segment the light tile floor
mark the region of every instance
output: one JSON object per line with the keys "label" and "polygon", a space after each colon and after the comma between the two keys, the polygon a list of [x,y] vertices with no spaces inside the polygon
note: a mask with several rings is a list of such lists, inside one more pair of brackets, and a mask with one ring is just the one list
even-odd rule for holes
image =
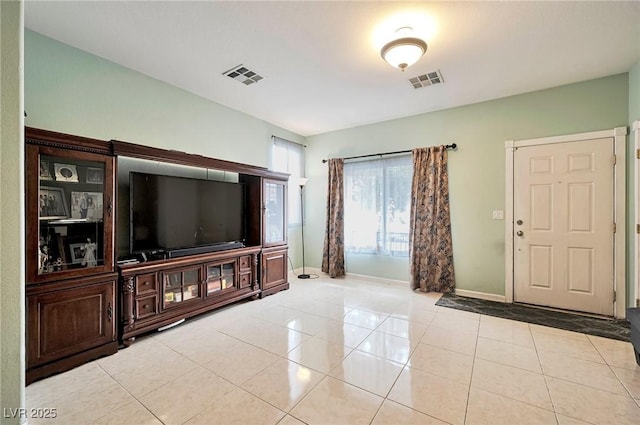
{"label": "light tile floor", "polygon": [[29,424],[281,424],[487,424],[616,424],[640,424],[640,367],[635,364],[632,344],[435,306],[440,294],[412,293],[408,288],[350,279],[321,278],[314,280],[292,280],[291,289],[259,300],[245,302],[195,318],[173,329],[139,338],[130,348],[62,374],[35,383],[26,388],[27,408],[56,408],[57,419],[30,420]]}

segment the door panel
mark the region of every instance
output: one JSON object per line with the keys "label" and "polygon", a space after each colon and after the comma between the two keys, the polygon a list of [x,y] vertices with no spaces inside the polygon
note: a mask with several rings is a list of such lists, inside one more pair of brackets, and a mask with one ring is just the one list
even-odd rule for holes
{"label": "door panel", "polygon": [[29,368],[114,341],[115,337],[115,281],[89,285],[85,287],[51,292],[27,297],[28,343],[27,365]]}
{"label": "door panel", "polygon": [[613,260],[614,190],[613,137],[586,141],[519,147],[514,154],[514,301],[613,316],[614,267]]}

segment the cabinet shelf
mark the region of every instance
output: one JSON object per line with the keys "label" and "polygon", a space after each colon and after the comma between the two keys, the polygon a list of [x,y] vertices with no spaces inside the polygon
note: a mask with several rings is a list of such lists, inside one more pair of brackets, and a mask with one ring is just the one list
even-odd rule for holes
{"label": "cabinet shelf", "polygon": [[64,371],[104,355],[116,352],[117,293],[113,251],[114,220],[112,216],[114,193],[114,157],[110,153],[106,142],[26,128],[26,230],[27,368],[26,379],[27,383],[54,373]]}

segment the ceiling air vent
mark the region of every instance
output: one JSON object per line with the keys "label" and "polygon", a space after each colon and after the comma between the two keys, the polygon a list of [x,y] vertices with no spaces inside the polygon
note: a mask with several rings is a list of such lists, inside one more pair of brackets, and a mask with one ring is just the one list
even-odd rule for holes
{"label": "ceiling air vent", "polygon": [[250,85],[258,82],[264,78],[264,77],[253,71],[249,69],[245,66],[241,64],[225,72],[222,74],[229,77],[246,85]]}
{"label": "ceiling air vent", "polygon": [[416,89],[442,83],[444,82],[440,70],[435,71],[426,73],[409,79],[410,84]]}

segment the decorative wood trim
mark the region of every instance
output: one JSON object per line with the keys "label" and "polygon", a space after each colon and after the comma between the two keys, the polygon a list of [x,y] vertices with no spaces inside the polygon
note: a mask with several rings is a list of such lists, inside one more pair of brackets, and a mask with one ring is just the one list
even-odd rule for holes
{"label": "decorative wood trim", "polygon": [[25,127],[25,142],[29,144],[33,144],[55,148],[66,149],[112,156],[113,152],[110,142],[101,140],[71,135],[45,130],[29,127]]}
{"label": "decorative wood trim", "polygon": [[253,279],[252,286],[252,290],[258,290],[260,289],[259,282],[260,282],[258,274],[258,253],[254,253],[253,255],[252,253],[252,274],[254,281]]}
{"label": "decorative wood trim", "polygon": [[135,279],[134,275],[129,277],[121,277],[122,292],[123,300],[122,299],[123,311],[123,330],[128,331],[133,330],[135,326],[134,297],[134,291]]}
{"label": "decorative wood trim", "polygon": [[243,174],[262,176],[283,180],[288,180],[289,174],[271,171],[264,167],[250,165],[212,158],[196,154],[192,154],[184,152],[140,145],[123,141],[111,140],[111,144],[114,155],[119,156],[124,156],[155,161],[168,162],[182,165],[206,168]]}

